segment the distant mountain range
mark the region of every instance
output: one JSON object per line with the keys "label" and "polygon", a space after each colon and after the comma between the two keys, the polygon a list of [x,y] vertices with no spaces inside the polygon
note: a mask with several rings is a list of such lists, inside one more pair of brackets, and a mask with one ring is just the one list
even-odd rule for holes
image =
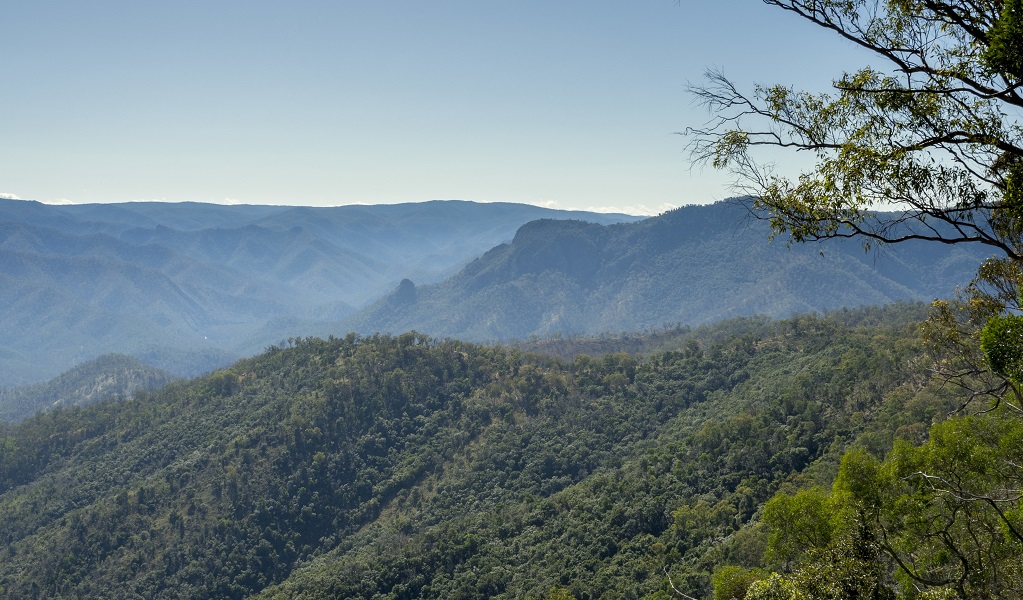
{"label": "distant mountain range", "polygon": [[858,240],[836,240],[788,247],[783,239],[770,240],[768,223],[754,218],[740,202],[727,202],[686,207],[638,222],[606,225],[576,221],[538,220],[522,226],[511,242],[494,248],[444,282],[422,286],[406,280],[391,294],[354,316],[345,326],[360,332],[398,332],[411,330],[474,341],[492,341],[552,335],[631,331],[680,323],[695,325],[743,315],[762,314],[775,317],[847,307],[946,297],[969,280],[988,252],[978,245],[945,246],[923,242],[904,243],[867,254]]}
{"label": "distant mountain range", "polygon": [[384,294],[406,277],[422,282],[438,281],[497,244],[510,240],[521,225],[539,218],[582,219],[603,224],[639,219],[631,216],[555,210],[519,204],[440,201],[411,204],[322,208],[279,206],[229,206],[193,203],[144,203],[55,206],[26,201],[0,200],[0,381],[0,386],[31,383],[52,377],[78,363],[109,352],[124,352],[178,375],[192,375],[256,352],[287,337],[336,332],[354,309]]}
{"label": "distant mountain range", "polygon": [[415,204],[326,208],[147,203],[65,206],[0,199],[0,387],[43,381],[82,362],[109,352],[125,353],[179,377],[198,374],[292,337],[329,334],[418,331],[435,336],[480,341],[503,341],[543,336],[632,331],[678,324],[696,325],[753,313],[783,318],[797,313],[943,297],[968,282],[987,253],[982,247],[911,243],[888,247],[881,253],[865,253],[856,240],[787,246],[784,240],[769,241],[769,228],[737,202],[685,207],[651,218],[552,210],[526,205],[438,201]]}

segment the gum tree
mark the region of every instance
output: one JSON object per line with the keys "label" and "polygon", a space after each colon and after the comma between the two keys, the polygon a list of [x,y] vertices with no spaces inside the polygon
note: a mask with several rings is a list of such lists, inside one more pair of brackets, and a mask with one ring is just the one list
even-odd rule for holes
{"label": "gum tree", "polygon": [[[1001,369],[992,369],[979,344],[980,328],[997,316],[1012,321],[1021,308],[1020,292],[1023,287],[1023,126],[1023,0],[937,2],[916,0],[763,0],[872,52],[878,64],[840,75],[830,93],[809,93],[782,85],[756,85],[748,95],[718,72],[708,73],[706,84],[692,90],[714,116],[705,126],[686,130],[695,159],[735,173],[738,188],[753,198],[751,208],[795,242],[851,237],[861,239],[866,247],[917,240],[945,244],[983,244],[993,252],[958,302],[938,304],[928,335],[944,359],[939,367],[945,376],[971,390],[972,396],[988,396],[998,401],[1008,396],[1021,409],[1021,394],[1016,382]],[[786,152],[809,153],[815,157],[815,167],[793,178],[777,174],[765,160]]]}
{"label": "gum tree", "polygon": [[[717,72],[708,73],[705,84],[692,90],[713,115],[707,125],[687,130],[694,158],[734,173],[738,188],[750,197],[751,210],[795,242],[857,237],[867,248],[913,240],[944,244],[983,244],[993,255],[955,300],[938,302],[925,330],[936,353],[936,372],[965,389],[962,420],[933,429],[930,441],[918,448],[901,446],[875,469],[839,481],[834,492],[857,516],[898,577],[905,595],[1012,597],[1023,592],[1023,577],[1010,558],[1023,554],[1023,450],[1014,441],[1020,438],[1023,376],[1023,323],[1020,294],[1023,289],[1023,32],[1023,0],[763,0],[872,53],[871,65],[837,77],[829,93],[811,93],[783,85],[755,85],[749,94]],[[813,155],[815,166],[792,178],[773,171],[768,161],[787,151]],[[771,585],[796,585],[776,578]],[[980,396],[989,403],[972,404]]]}

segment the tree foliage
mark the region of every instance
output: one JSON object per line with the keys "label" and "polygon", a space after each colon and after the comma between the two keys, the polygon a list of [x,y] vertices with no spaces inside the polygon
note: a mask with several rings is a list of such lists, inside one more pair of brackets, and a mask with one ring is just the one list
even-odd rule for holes
{"label": "tree foliage", "polygon": [[[943,2],[924,0],[764,0],[769,4],[804,18],[873,53],[884,67],[869,66],[836,79],[833,93],[811,93],[780,85],[759,85],[747,96],[719,73],[709,73],[709,85],[694,90],[716,116],[705,128],[691,129],[694,153],[721,168],[732,168],[756,198],[753,206],[767,210],[776,231],[789,233],[797,241],[858,235],[869,241],[896,242],[918,239],[945,243],[980,242],[1016,260],[1023,256],[1020,234],[1023,133],[1017,121],[1023,102],[1020,92],[1020,1]],[[762,147],[810,152],[816,157],[816,167],[794,179],[771,172],[755,152]],[[893,205],[897,213],[880,215],[872,210]]]}
{"label": "tree foliage", "polygon": [[[788,234],[796,242],[837,238],[859,238],[867,245],[919,241],[949,244],[976,243],[991,249],[992,255],[957,302],[939,302],[932,334],[942,354],[941,372],[976,395],[1002,399],[1010,383],[986,373],[989,363],[978,350],[979,332],[992,317],[1019,311],[1023,276],[1023,134],[1019,119],[1023,106],[1020,65],[1023,61],[1023,4],[1018,0],[953,1],[905,0],[764,0],[768,4],[796,15],[872,53],[879,66],[868,66],[837,78],[831,93],[812,93],[781,85],[757,85],[749,95],[719,73],[709,73],[707,85],[693,89],[715,116],[705,127],[688,129],[695,157],[736,173],[739,187],[752,195],[752,208],[770,221],[775,232]],[[814,167],[796,177],[775,173],[760,150],[806,152],[816,158]]]}
{"label": "tree foliage", "polygon": [[[1019,597],[1023,592],[1018,556],[1023,552],[1020,517],[1023,482],[1019,445],[1023,371],[1021,301],[1023,286],[1023,47],[1023,3],[1018,0],[764,0],[872,53],[874,63],[836,79],[830,93],[810,93],[782,85],[759,85],[748,95],[719,73],[709,73],[707,85],[694,90],[715,116],[705,127],[690,129],[694,154],[720,168],[732,169],[752,199],[750,208],[796,242],[857,237],[867,246],[918,241],[945,244],[981,244],[993,252],[972,281],[954,300],[938,302],[924,330],[934,353],[934,372],[963,391],[957,417],[932,427],[925,439],[899,441],[883,461],[861,451],[848,454],[831,494],[810,490],[779,496],[766,505],[773,549],[791,550],[795,539],[809,544],[794,572],[773,575],[753,584],[747,598],[878,597],[894,593],[910,597]],[[814,167],[793,178],[765,167],[763,151],[803,151],[815,157]],[[825,505],[854,516],[855,530],[833,531],[809,517]],[[848,579],[871,584],[838,590],[821,588]],[[835,552],[844,544],[870,552]],[[808,508],[799,519],[790,508],[800,505]]]}

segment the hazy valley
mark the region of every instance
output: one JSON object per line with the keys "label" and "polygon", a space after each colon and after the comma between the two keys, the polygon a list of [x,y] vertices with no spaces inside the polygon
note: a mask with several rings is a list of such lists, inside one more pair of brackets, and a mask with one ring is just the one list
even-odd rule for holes
{"label": "hazy valley", "polygon": [[541,217],[583,218],[607,224],[635,217],[549,210],[525,205],[436,202],[404,205],[322,208],[143,203],[116,205],[50,206],[32,202],[0,200],[0,302],[5,308],[0,317],[0,385],[27,384],[47,379],[79,363],[109,352],[125,353],[181,376],[198,374],[293,336],[336,333],[355,308],[387,292],[406,276],[427,282],[443,278],[491,247],[512,238],[520,225]]}
{"label": "hazy valley", "polygon": [[695,325],[743,315],[789,316],[800,313],[905,300],[931,300],[967,283],[986,254],[979,248],[905,244],[870,255],[854,242],[787,248],[783,240],[769,241],[766,226],[732,203],[687,207],[653,218],[551,211],[531,206],[453,202],[331,208],[137,204],[58,207],[18,201],[0,201],[0,258],[4,311],[0,318],[0,386],[34,384],[105,353],[124,353],[177,376],[193,376],[296,336],[383,332],[397,334],[413,329],[433,336],[492,342],[560,335],[618,333],[680,324]]}

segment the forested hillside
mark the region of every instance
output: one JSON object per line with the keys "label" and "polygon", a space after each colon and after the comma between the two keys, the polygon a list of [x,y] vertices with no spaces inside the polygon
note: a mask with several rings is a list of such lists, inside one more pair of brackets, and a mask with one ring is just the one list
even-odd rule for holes
{"label": "forested hillside", "polygon": [[295,335],[326,334],[360,305],[393,289],[404,276],[430,282],[447,275],[492,247],[511,238],[520,225],[538,218],[572,218],[607,223],[638,219],[630,216],[552,210],[526,205],[453,202],[319,208],[284,206],[223,206],[193,203],[141,203],[56,206],[0,198],[0,306],[0,386],[33,383],[52,377],[78,363],[111,352],[130,354],[180,376],[193,376],[262,350],[268,345]]}
{"label": "forested hillside", "polygon": [[915,242],[888,247],[882,252],[864,253],[861,240],[834,240],[827,244],[787,246],[784,237],[771,241],[769,224],[753,218],[741,201],[724,201],[712,205],[684,207],[640,222],[604,226],[578,221],[534,221],[520,228],[512,242],[493,249],[444,282],[420,287],[408,280],[389,296],[353,317],[344,327],[357,331],[398,333],[414,329],[435,335],[482,341],[575,334],[634,331],[674,324],[699,325],[737,316],[760,314],[781,318],[800,313],[909,300],[929,301],[947,296],[958,286],[965,286],[991,251],[980,246],[954,247]]}
{"label": "forested hillside", "polygon": [[0,388],[0,421],[15,422],[33,415],[38,412],[61,407],[80,406],[107,399],[118,399],[130,397],[140,391],[159,388],[175,379],[164,371],[145,365],[133,357],[111,353],[83,363],[47,382],[12,388]]}
{"label": "forested hillside", "polygon": [[916,444],[959,402],[947,389],[931,386],[919,369],[922,353],[914,323],[920,307],[904,306],[780,320],[745,319],[657,338],[662,351],[639,357],[621,353],[564,360],[509,348],[435,340],[419,335],[300,339],[206,376],[123,401],[55,410],[0,431],[0,596],[8,598],[139,597],[154,598],[546,598],[673,598],[672,585],[700,599],[712,593],[712,575],[723,566],[777,568],[761,508],[777,491],[832,484],[843,452],[851,447],[881,457],[897,439]]}

